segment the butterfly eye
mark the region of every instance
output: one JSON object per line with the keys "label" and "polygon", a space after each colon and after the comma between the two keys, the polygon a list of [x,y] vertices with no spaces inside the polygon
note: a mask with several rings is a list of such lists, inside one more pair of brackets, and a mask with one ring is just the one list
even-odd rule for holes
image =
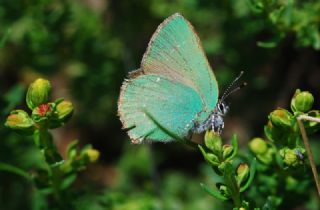
{"label": "butterfly eye", "polygon": [[223,103],[219,103],[218,106],[218,108],[219,112],[223,114],[225,110],[224,111],[225,108]]}
{"label": "butterfly eye", "polygon": [[219,109],[222,113],[224,109],[223,103],[220,103],[219,105]]}

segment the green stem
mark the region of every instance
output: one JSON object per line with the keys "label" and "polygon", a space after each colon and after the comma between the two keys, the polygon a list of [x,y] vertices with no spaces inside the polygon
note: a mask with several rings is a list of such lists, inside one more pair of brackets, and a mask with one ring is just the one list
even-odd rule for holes
{"label": "green stem", "polygon": [[239,208],[242,206],[242,201],[240,193],[240,189],[237,183],[233,166],[229,163],[228,162],[225,166],[224,171],[224,180],[229,192],[235,206]]}
{"label": "green stem", "polygon": [[40,128],[39,130],[35,131],[34,136],[34,140],[36,144],[41,150],[44,156],[46,161],[49,165],[56,164],[57,164],[63,160],[61,156],[58,152],[56,147],[53,142],[53,139],[51,133],[49,133],[47,129],[42,129]]}
{"label": "green stem", "polygon": [[65,204],[62,193],[63,193],[61,189],[61,182],[62,178],[61,175],[62,173],[60,168],[60,164],[63,160],[61,156],[58,152],[56,147],[53,142],[53,139],[51,133],[49,133],[47,129],[43,128],[38,129],[40,130],[35,131],[34,135],[34,139],[35,143],[41,150],[48,165],[48,171],[50,179],[50,183],[49,183],[51,186],[53,191],[53,195],[58,204],[60,208],[61,209],[63,209],[67,206],[63,205]]}
{"label": "green stem", "polygon": [[236,193],[232,198],[235,206],[239,208],[242,207],[242,203],[240,193]]}

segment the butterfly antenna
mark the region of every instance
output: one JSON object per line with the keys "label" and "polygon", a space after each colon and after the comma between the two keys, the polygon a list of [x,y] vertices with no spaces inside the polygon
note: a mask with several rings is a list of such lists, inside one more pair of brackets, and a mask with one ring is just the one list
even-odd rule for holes
{"label": "butterfly antenna", "polygon": [[245,81],[244,83],[243,83],[229,92],[227,92],[229,93],[225,95],[221,100],[222,101],[230,95],[239,90],[245,87],[247,84]]}
{"label": "butterfly antenna", "polygon": [[221,98],[221,102],[222,101],[226,98],[231,94],[241,89],[247,85],[247,83],[244,83],[239,86],[236,88],[230,91],[230,90],[234,85],[241,77],[243,75],[244,71],[241,71],[240,73],[233,81],[228,87],[225,91]]}

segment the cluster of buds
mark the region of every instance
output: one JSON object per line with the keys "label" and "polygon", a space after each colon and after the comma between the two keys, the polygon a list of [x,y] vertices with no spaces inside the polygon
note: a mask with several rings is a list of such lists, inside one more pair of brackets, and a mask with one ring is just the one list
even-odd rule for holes
{"label": "cluster of buds", "polygon": [[[232,164],[238,150],[238,145],[237,141],[236,136],[232,137],[231,144],[223,144],[222,140],[220,135],[212,131],[207,131],[204,138],[205,147],[200,145],[199,144],[199,148],[203,155],[206,161],[209,163],[219,176],[223,177],[223,182],[216,183],[217,188],[220,192],[214,192],[208,187],[203,184],[202,183],[202,187],[210,194],[214,196],[219,199],[223,200],[234,199],[238,197],[240,193],[246,190],[250,185],[253,179],[255,172],[256,166],[256,162],[254,159],[250,167],[245,163],[240,163],[235,169]],[[231,189],[236,186],[237,192]]]}
{"label": "cluster of buds", "polygon": [[[52,188],[52,190],[62,190],[70,186],[76,179],[77,172],[86,168],[89,164],[97,161],[100,155],[100,154],[97,150],[93,149],[91,145],[87,145],[79,151],[77,149],[78,142],[76,141],[69,145],[68,150],[67,159],[63,160],[54,144],[52,134],[47,130],[60,127],[66,123],[69,120],[73,113],[73,107],[72,103],[63,99],[58,99],[53,102],[49,102],[49,98],[51,90],[51,85],[49,81],[44,79],[36,79],[29,87],[26,96],[26,103],[31,112],[30,116],[27,112],[20,110],[15,110],[11,112],[6,121],[5,125],[15,131],[24,135],[29,135],[33,134],[34,141],[36,145],[40,150],[48,165],[48,170],[44,169],[38,169],[32,176],[35,183],[39,189],[44,189]],[[58,176],[61,182],[56,182],[52,179],[57,179]],[[54,181],[57,186],[53,187]]]}
{"label": "cluster of buds", "polygon": [[231,162],[237,152],[237,145],[235,137],[234,138],[232,142],[232,145],[228,144],[222,144],[222,140],[220,135],[212,131],[207,131],[205,135],[204,141],[207,149],[206,151],[202,146],[199,146],[201,151],[204,156],[205,159],[212,165],[218,167],[220,171],[224,171],[224,166],[227,162]]}
{"label": "cluster of buds", "polygon": [[49,102],[49,98],[51,90],[51,86],[49,81],[44,79],[37,79],[29,86],[26,97],[26,101],[27,105],[31,111],[31,116],[26,112],[22,110],[13,110],[8,117],[5,124],[8,127],[22,134],[26,134],[27,135],[32,134],[36,130],[42,128],[50,129],[59,127],[66,123],[67,120],[72,116],[73,110],[73,106],[71,102],[60,99],[53,102]]}
{"label": "cluster of buds", "polygon": [[[269,120],[265,128],[265,134],[267,138],[281,148],[279,151],[279,154],[285,164],[290,167],[295,167],[302,164],[303,162],[301,157],[303,156],[305,150],[301,150],[301,144],[302,144],[300,131],[298,125],[297,118],[301,115],[305,115],[313,117],[320,117],[320,112],[317,110],[311,110],[314,102],[314,97],[310,92],[297,89],[291,101],[291,111],[285,109],[279,108],[269,114]],[[253,139],[250,144],[250,148],[252,152],[256,154],[257,158],[262,162],[266,164],[269,164],[275,151],[266,144],[266,142],[261,139]],[[304,125],[308,134],[311,134],[315,132],[320,129],[319,123],[307,121],[304,124]]]}
{"label": "cluster of buds", "polygon": [[76,140],[74,141],[68,145],[67,154],[67,158],[65,162],[61,165],[62,170],[66,173],[71,173],[84,170],[85,169],[89,163],[93,163],[97,161],[99,158],[100,154],[98,150],[94,149],[93,149],[91,145],[87,145],[84,147],[79,151],[78,148],[79,142]]}
{"label": "cluster of buds", "polygon": [[[86,169],[88,165],[97,161],[100,155],[98,150],[93,149],[91,145],[87,145],[79,151],[78,148],[78,141],[76,140],[68,145],[67,156],[66,160],[54,163],[53,166],[57,172],[58,168],[60,179],[65,180],[59,184],[61,184],[60,189],[63,190],[69,187],[73,184],[77,177],[77,173]],[[50,173],[43,169],[37,169],[33,174],[33,179],[36,185],[40,189],[47,189],[51,184],[51,178]]]}

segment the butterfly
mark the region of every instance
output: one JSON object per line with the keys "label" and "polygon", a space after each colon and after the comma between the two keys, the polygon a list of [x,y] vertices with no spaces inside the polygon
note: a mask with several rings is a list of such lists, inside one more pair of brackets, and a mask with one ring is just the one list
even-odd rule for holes
{"label": "butterfly", "polygon": [[227,113],[228,107],[224,102],[224,98],[230,94],[225,94],[220,100],[218,99],[219,93],[217,81],[209,64],[199,39],[192,25],[180,14],[176,13],[164,20],[158,27],[151,39],[144,55],[139,69],[129,73],[129,79],[125,80],[121,88],[118,104],[118,113],[124,129],[128,130],[128,134],[132,142],[138,144],[145,141],[160,142],[166,142],[173,141],[177,139],[184,139],[192,133],[200,133],[206,130],[211,129],[220,134],[224,126],[223,116]]}

